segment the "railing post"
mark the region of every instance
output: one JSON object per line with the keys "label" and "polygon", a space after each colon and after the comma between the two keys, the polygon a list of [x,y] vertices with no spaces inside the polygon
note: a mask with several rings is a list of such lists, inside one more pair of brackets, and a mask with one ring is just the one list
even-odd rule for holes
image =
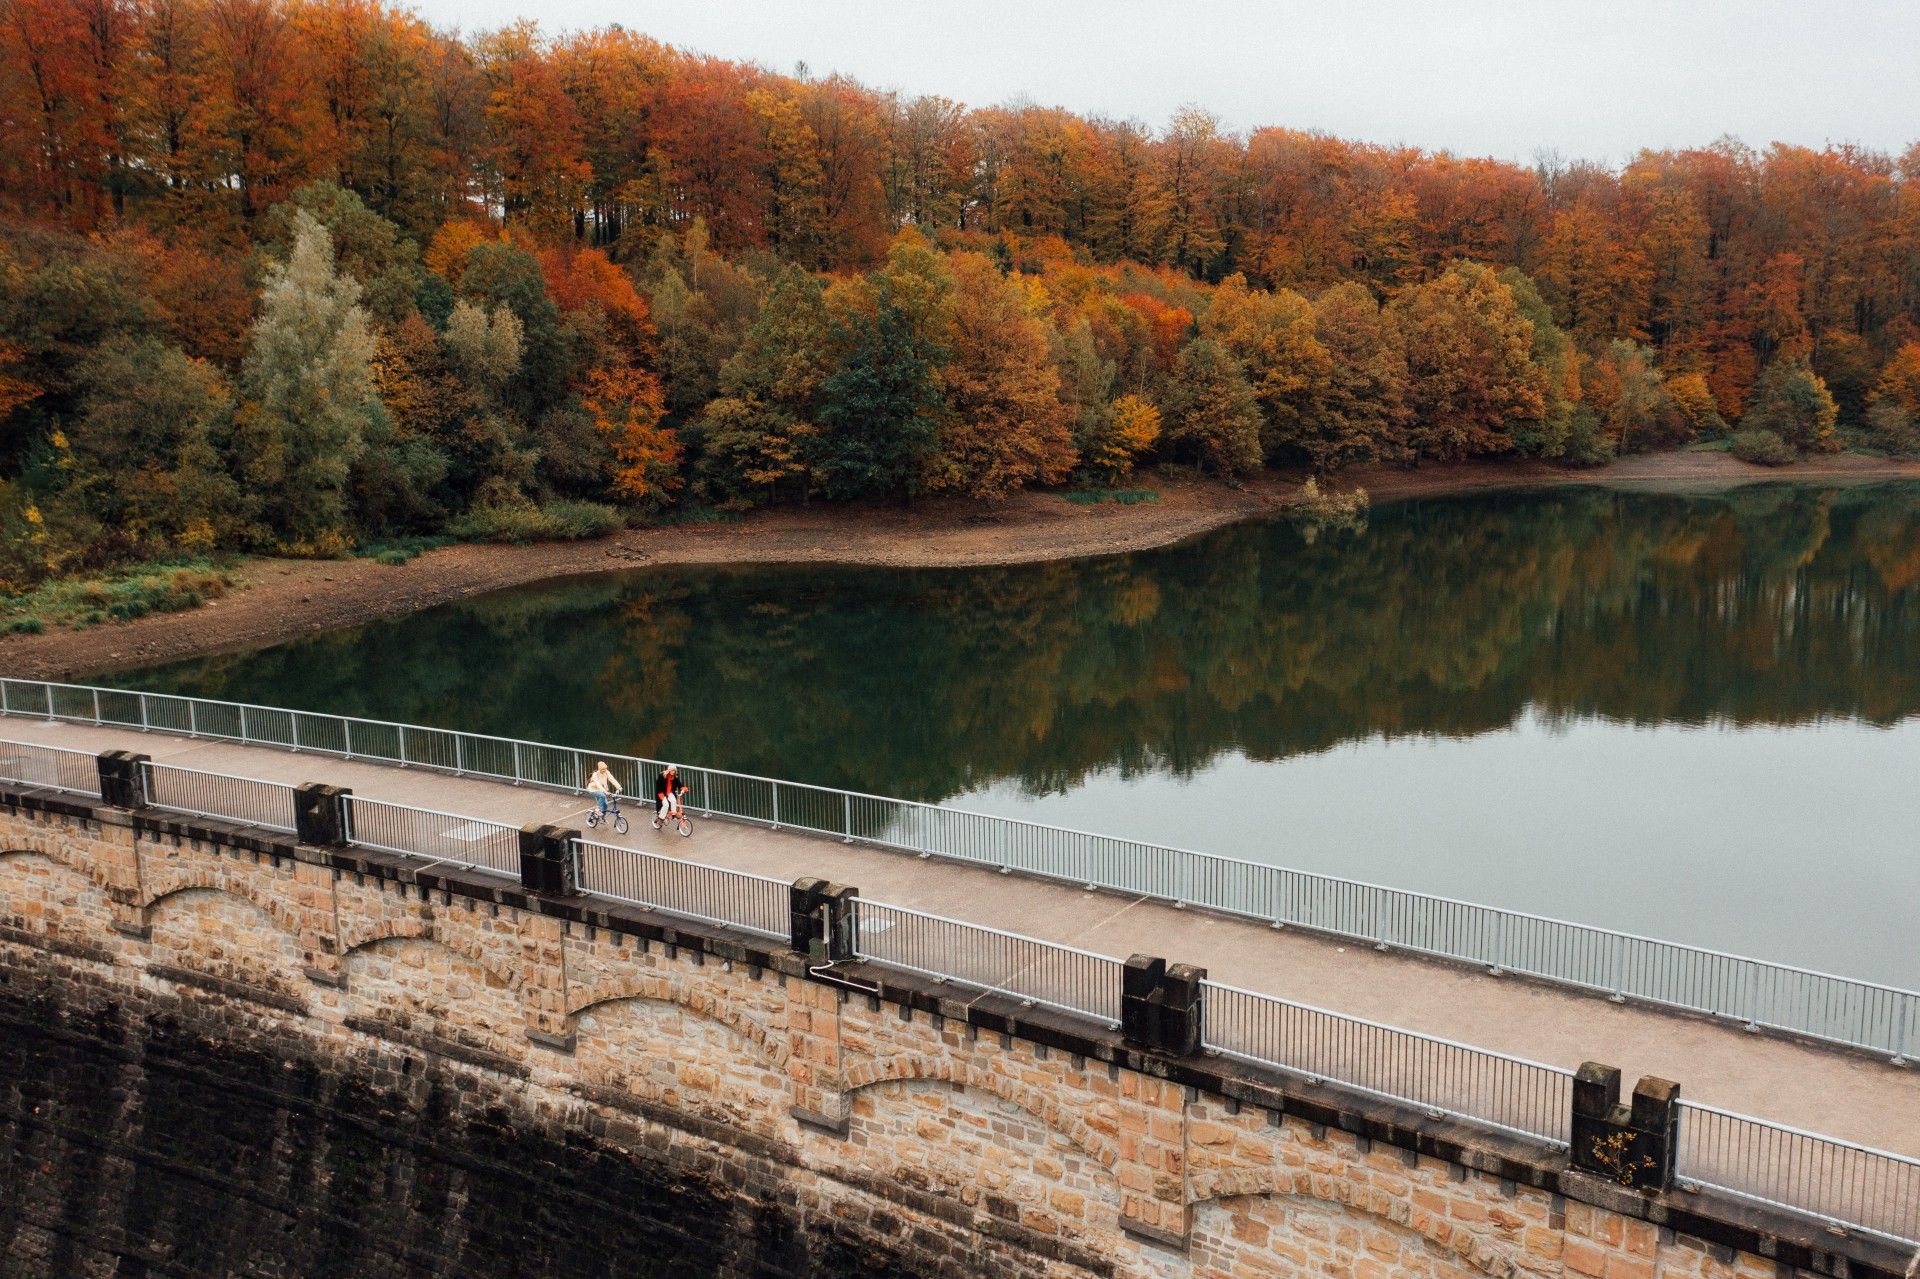
{"label": "railing post", "polygon": [[1679,1084],[1653,1077],[1643,1077],[1635,1087],[1631,1107],[1619,1102],[1621,1079],[1619,1068],[1587,1061],[1575,1075],[1572,1096],[1570,1159],[1575,1169],[1642,1192],[1666,1190],[1673,1182],[1677,1152],[1679,1113]]}
{"label": "railing post", "polygon": [[187,703],[189,710],[189,738],[197,738],[197,699],[188,698]]}
{"label": "railing post", "polygon": [[454,737],[456,748],[456,776],[464,776],[464,733],[456,733]]}
{"label": "railing post", "polygon": [[521,742],[516,739],[513,743],[513,770],[514,774],[512,784],[516,786],[521,785],[522,758]]}
{"label": "railing post", "polygon": [[92,690],[93,713],[94,723],[98,726],[101,722],[100,690],[96,688]]}
{"label": "railing post", "polygon": [[[138,695],[138,700],[141,716],[141,732],[150,732],[150,718],[147,694],[143,692]],[[96,690],[96,723],[99,722]]]}
{"label": "railing post", "polygon": [[47,716],[50,723],[56,720],[53,690],[51,683],[43,684],[46,700]]}
{"label": "railing post", "polygon": [[348,843],[350,839],[348,800],[352,793],[348,788],[310,782],[294,788],[294,813],[296,837],[301,843],[317,847],[338,846]]}
{"label": "railing post", "polygon": [[521,877],[522,886],[528,891],[554,895],[571,895],[580,892],[575,831],[557,825],[531,824],[521,828],[519,835]]}
{"label": "railing post", "polygon": [[771,829],[778,830],[780,826],[779,803],[778,799],[779,793],[779,784],[776,779],[770,782],[771,787],[772,819]]}
{"label": "railing post", "polygon": [[1135,953],[1122,966],[1121,1029],[1123,1039],[1131,1046],[1179,1055],[1189,1055],[1201,1052],[1205,1036],[1205,969],[1182,963],[1168,964],[1162,957]]}
{"label": "railing post", "polygon": [[804,877],[794,881],[790,888],[790,946],[795,951],[806,955],[815,963],[828,964],[855,959],[858,955],[854,904],[859,895],[856,887],[838,884],[815,877]]}
{"label": "railing post", "polygon": [[247,725],[247,708],[245,704],[241,704],[237,707],[241,742],[245,744],[249,742],[250,738]]}
{"label": "railing post", "polygon": [[129,809],[147,807],[146,766],[151,758],[146,755],[124,750],[111,750],[96,757],[102,801],[110,806]]}
{"label": "railing post", "polygon": [[843,792],[843,828],[844,838],[843,842],[851,844],[853,840],[853,828],[851,814],[851,794]]}

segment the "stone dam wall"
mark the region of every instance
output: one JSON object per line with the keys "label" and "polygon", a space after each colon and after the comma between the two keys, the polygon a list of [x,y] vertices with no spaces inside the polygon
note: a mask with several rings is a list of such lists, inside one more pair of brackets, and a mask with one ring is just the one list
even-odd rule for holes
{"label": "stone dam wall", "polygon": [[1140,1051],[1106,1027],[860,964],[818,969],[780,943],[578,898],[543,898],[477,875],[16,788],[0,791],[0,1278],[86,1275],[440,1276],[819,1275],[1244,1277],[1702,1279],[1895,1279],[1909,1260],[1886,1245],[1701,1192],[1640,1193],[1569,1168],[1565,1154],[1231,1061]]}

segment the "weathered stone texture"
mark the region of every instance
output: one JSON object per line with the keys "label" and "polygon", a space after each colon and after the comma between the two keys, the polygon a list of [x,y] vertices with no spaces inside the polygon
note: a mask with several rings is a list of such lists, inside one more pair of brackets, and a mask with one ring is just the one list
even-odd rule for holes
{"label": "weathered stone texture", "polygon": [[[1446,1159],[1365,1137],[1271,1087],[1255,1106],[1182,1082],[1177,1064],[1130,1055],[1104,1028],[1044,1034],[937,995],[883,994],[816,976],[780,946],[533,908],[519,895],[313,850],[68,812],[0,798],[0,1178],[0,1276],[113,1274],[117,1258],[156,1274],[867,1274],[1193,1277],[1776,1279],[1777,1262],[1555,1193],[1555,1173],[1454,1147]],[[1854,1279],[1872,1269],[1807,1252]]]}

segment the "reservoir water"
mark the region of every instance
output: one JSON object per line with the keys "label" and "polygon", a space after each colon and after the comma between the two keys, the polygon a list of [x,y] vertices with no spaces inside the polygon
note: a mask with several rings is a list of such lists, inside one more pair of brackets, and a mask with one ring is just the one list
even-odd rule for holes
{"label": "reservoir water", "polygon": [[1287,523],[1240,525],[1164,551],[1044,565],[957,571],[792,567],[648,570],[542,585],[239,655],[202,659],[125,677],[144,688],[437,725],[660,757],[1004,813],[1502,905],[1907,986],[1920,986],[1920,484],[1827,488],[1768,485],[1705,495],[1556,488],[1380,505],[1364,530],[1310,538]]}

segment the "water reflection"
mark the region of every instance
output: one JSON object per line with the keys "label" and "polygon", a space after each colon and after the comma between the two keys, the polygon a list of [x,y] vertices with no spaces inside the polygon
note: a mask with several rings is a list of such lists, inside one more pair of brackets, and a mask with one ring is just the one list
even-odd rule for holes
{"label": "water reflection", "polygon": [[[1241,525],[1183,547],[1110,559],[1004,569],[910,572],[807,568],[637,573],[520,591],[250,654],[201,661],[145,675],[144,686],[606,747],[935,801],[962,794],[993,807],[1320,868],[1625,926],[1690,925],[1688,912],[1626,909],[1627,895],[1559,873],[1596,833],[1552,829],[1556,813],[1620,832],[1655,813],[1663,856],[1712,844],[1713,811],[1790,809],[1867,860],[1841,871],[1849,901],[1868,905],[1911,865],[1913,732],[1880,732],[1920,710],[1920,485],[1820,489],[1774,486],[1688,496],[1573,489],[1403,503],[1377,509],[1365,534],[1305,541],[1285,525]],[[1893,789],[1832,806],[1831,760]],[[1794,898],[1795,859],[1772,849],[1766,889]],[[1728,745],[1742,729],[1764,729],[1771,750]],[[1407,840],[1450,851],[1443,857],[1395,853]],[[1828,949],[1817,956],[1851,972],[1869,965]],[[1473,838],[1444,834],[1464,809]],[[1730,920],[1710,941],[1747,938]],[[1331,764],[1306,758],[1345,745]]]}

